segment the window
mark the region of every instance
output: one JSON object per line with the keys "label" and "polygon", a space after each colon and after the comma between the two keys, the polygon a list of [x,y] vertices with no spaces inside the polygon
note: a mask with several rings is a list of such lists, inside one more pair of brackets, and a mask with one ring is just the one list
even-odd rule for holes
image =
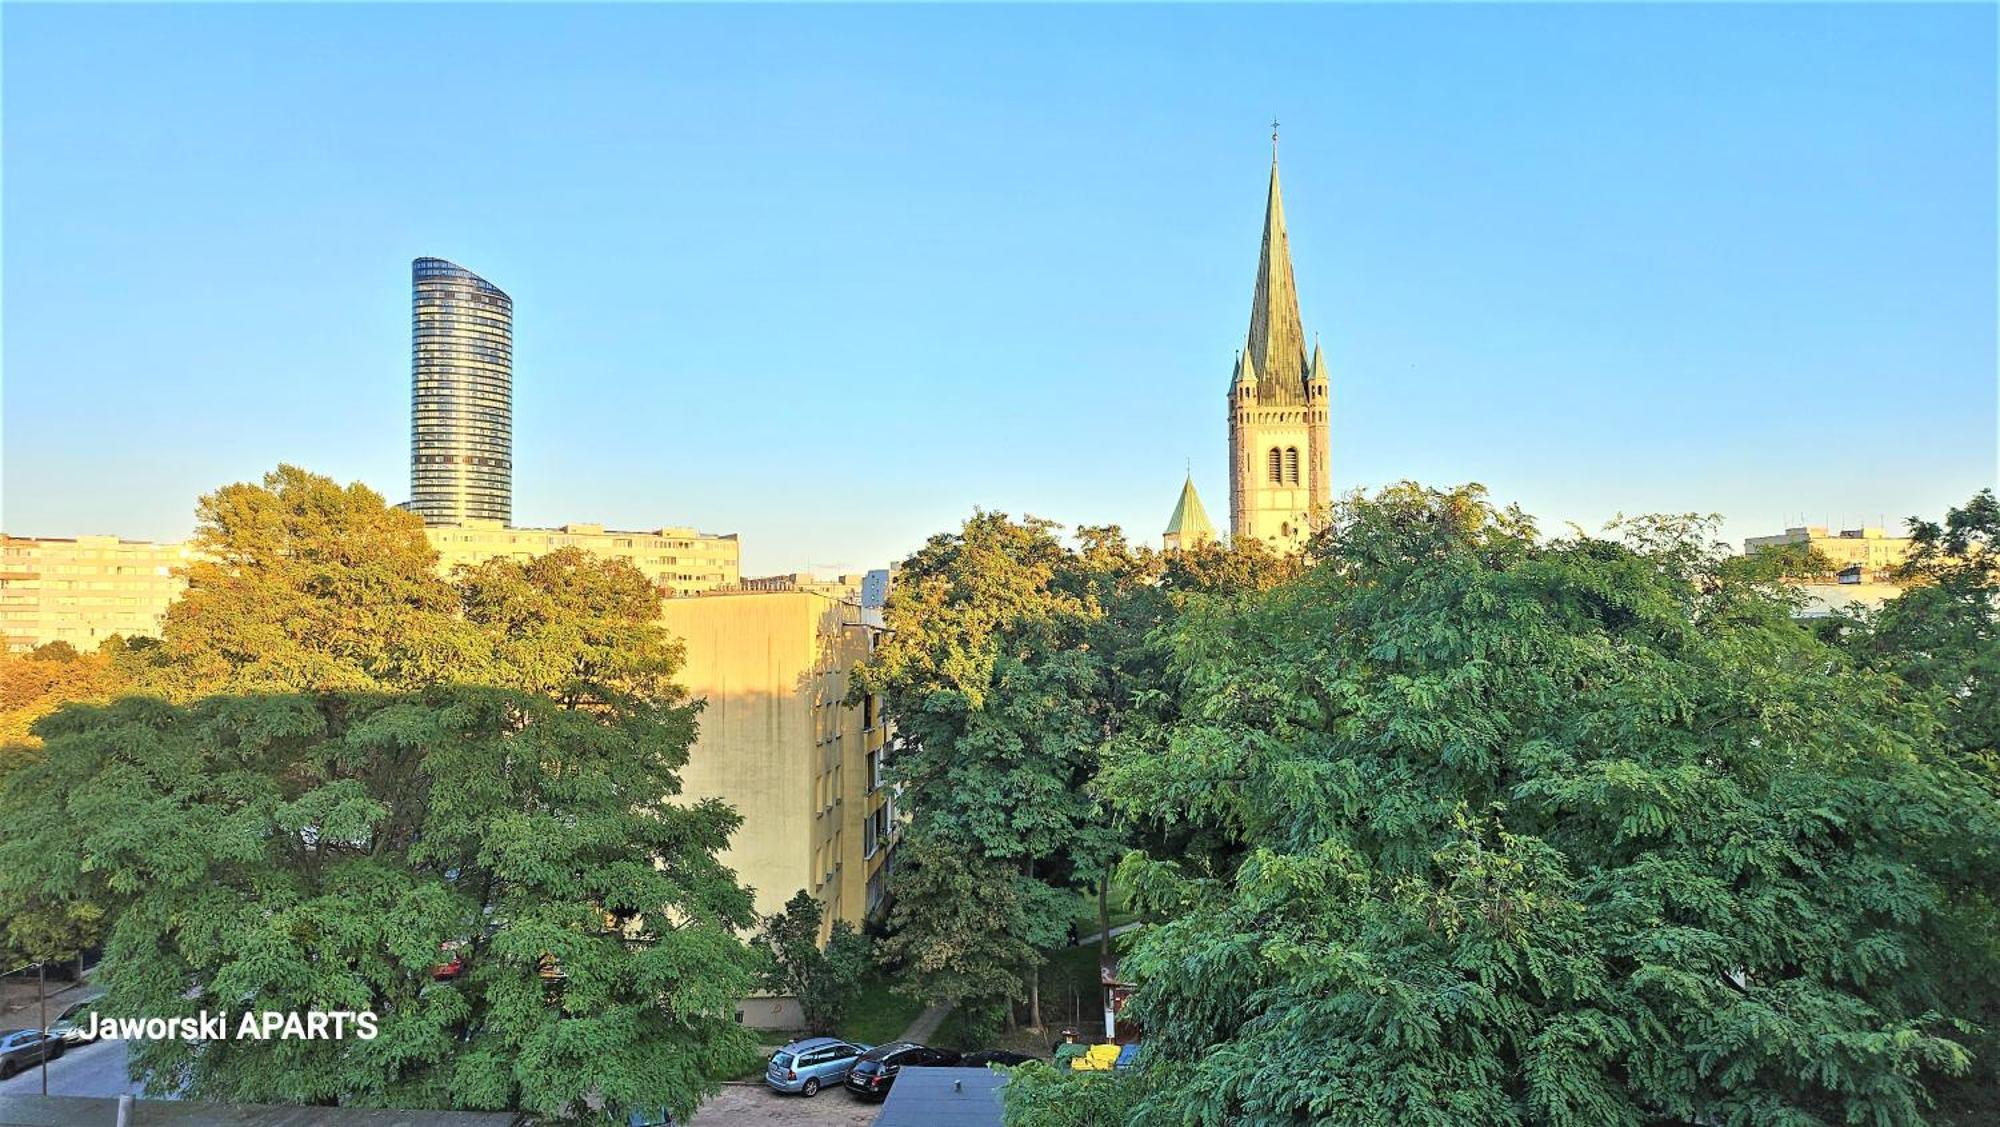
{"label": "window", "polygon": [[1282,455],[1280,449],[1273,447],[1269,452],[1269,476],[1272,484],[1282,484]]}
{"label": "window", "polygon": [[1296,447],[1290,447],[1285,450],[1285,473],[1287,484],[1299,485],[1300,477],[1299,453]]}
{"label": "window", "polygon": [[873,857],[888,836],[887,808],[879,808],[864,821],[863,860]]}

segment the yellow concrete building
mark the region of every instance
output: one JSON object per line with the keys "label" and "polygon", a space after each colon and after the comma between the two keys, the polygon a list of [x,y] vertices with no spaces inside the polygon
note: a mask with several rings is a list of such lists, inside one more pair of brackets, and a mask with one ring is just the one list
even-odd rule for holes
{"label": "yellow concrete building", "polygon": [[189,551],[181,544],[125,540],[115,536],[56,538],[0,536],[0,629],[9,652],[22,652],[44,643],[63,641],[87,653],[112,634],[157,636],[165,609],[186,585],[174,571],[187,563]]}
{"label": "yellow concrete building", "polygon": [[858,923],[882,903],[886,863],[898,828],[893,789],[882,783],[883,756],[894,740],[873,697],[851,707],[845,703],[853,668],[874,648],[882,632],[878,613],[839,581],[796,580],[788,587],[775,578],[760,581],[762,590],[719,591],[663,603],[662,622],[687,648],[680,682],[705,701],[697,740],[682,775],[684,800],[718,797],[736,808],[744,820],[723,859],[756,894],[757,912],[772,915],[803,888],[826,906],[826,926],[836,919]]}
{"label": "yellow concrete building", "polygon": [[495,557],[527,560],[564,547],[577,547],[599,556],[625,559],[670,595],[685,595],[737,585],[740,579],[740,546],[737,536],[700,533],[691,528],[666,527],[645,531],[608,530],[599,524],[567,524],[557,528],[516,528],[492,520],[470,520],[457,524],[426,527],[426,533],[440,557],[439,566],[446,574],[459,563],[473,564]]}
{"label": "yellow concrete building", "polygon": [[1763,548],[1806,543],[1830,560],[1836,573],[1858,567],[1863,580],[1880,583],[1889,580],[1889,573],[1905,561],[1914,543],[1907,537],[1888,536],[1882,528],[1867,528],[1831,531],[1825,525],[1789,528],[1781,535],[1747,538],[1744,543],[1745,554],[1752,554]]}

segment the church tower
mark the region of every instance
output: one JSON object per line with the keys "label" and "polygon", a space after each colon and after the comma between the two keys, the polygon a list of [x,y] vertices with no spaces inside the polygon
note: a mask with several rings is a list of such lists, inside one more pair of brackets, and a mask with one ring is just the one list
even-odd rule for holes
{"label": "church tower", "polygon": [[1283,552],[1301,548],[1331,503],[1329,452],[1329,373],[1317,341],[1308,356],[1298,304],[1279,182],[1275,133],[1265,221],[1246,346],[1238,356],[1228,396],[1230,451],[1230,524],[1233,539],[1255,538]]}

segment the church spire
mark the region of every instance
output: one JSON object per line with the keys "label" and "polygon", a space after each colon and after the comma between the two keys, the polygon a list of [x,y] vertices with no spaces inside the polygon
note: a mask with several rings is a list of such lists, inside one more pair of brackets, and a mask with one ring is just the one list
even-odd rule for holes
{"label": "church spire", "polygon": [[1172,551],[1189,549],[1204,543],[1217,542],[1218,536],[1195,489],[1190,471],[1163,535],[1163,550]]}
{"label": "church spire", "polygon": [[1255,287],[1246,352],[1260,378],[1259,398],[1273,404],[1304,402],[1307,359],[1283,209],[1276,152],[1276,135],[1274,122],[1272,162],[1266,214]]}

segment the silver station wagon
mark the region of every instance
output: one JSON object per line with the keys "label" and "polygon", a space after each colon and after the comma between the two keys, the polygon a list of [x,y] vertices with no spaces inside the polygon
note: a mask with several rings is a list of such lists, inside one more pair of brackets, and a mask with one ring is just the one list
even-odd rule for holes
{"label": "silver station wagon", "polygon": [[854,1064],[870,1046],[849,1043],[832,1037],[813,1037],[790,1043],[774,1054],[766,1070],[766,1083],[776,1091],[812,1097],[825,1087],[840,1085]]}

